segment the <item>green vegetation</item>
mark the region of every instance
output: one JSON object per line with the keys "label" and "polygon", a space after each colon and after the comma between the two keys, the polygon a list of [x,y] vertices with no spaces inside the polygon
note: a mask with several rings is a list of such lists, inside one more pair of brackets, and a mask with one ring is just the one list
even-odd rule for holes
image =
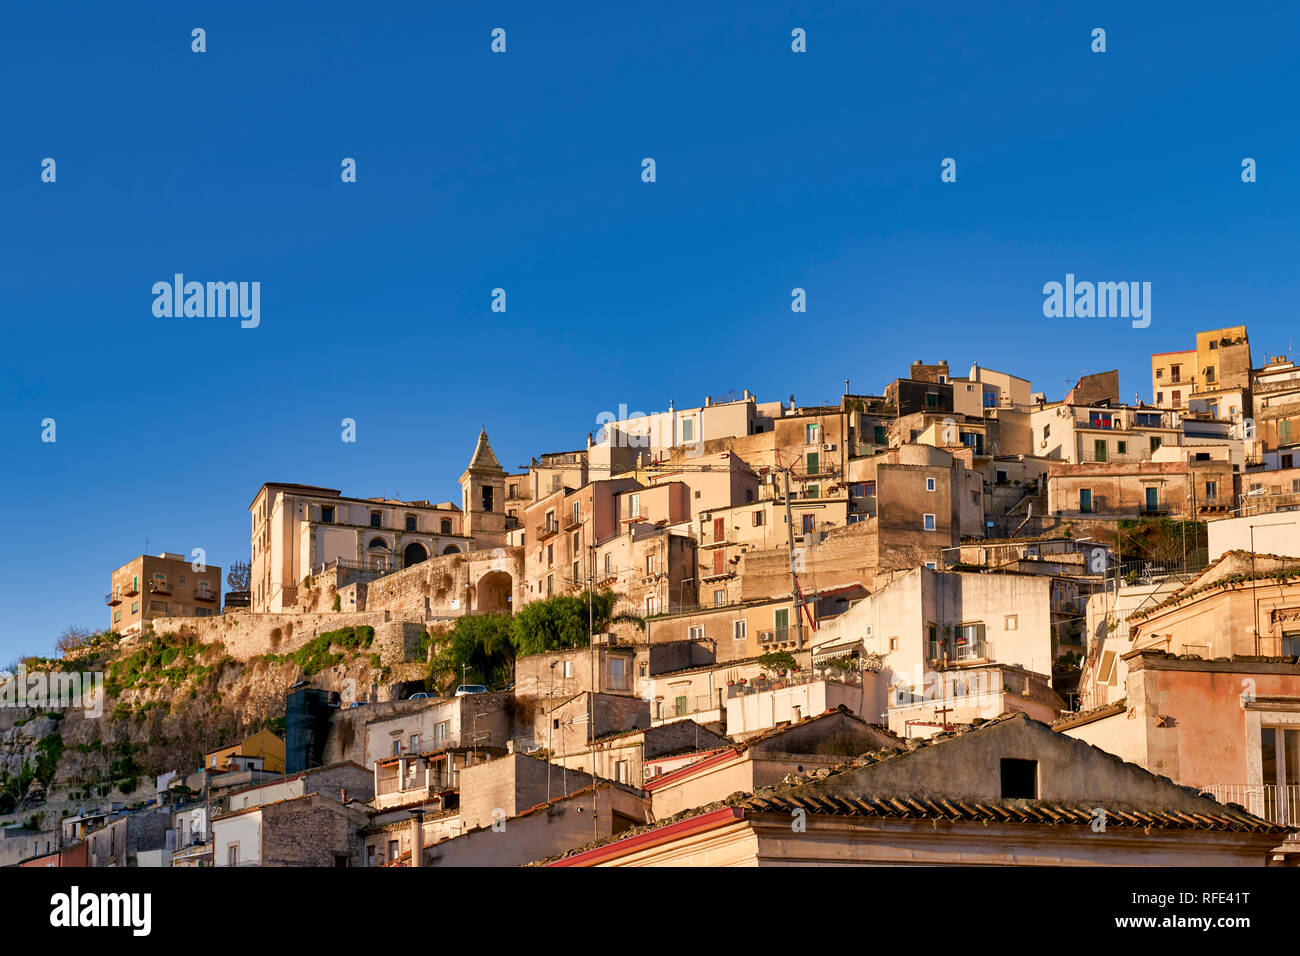
{"label": "green vegetation", "polygon": [[[322,633],[295,651],[285,655],[268,654],[262,659],[271,664],[290,661],[307,677],[343,662],[350,652],[358,652],[371,646],[375,634],[372,626],[355,626]],[[335,647],[342,652],[334,652]]]}
{"label": "green vegetation", "polygon": [[765,653],[758,658],[759,665],[766,671],[782,672],[796,669],[797,663],[793,655],[788,651],[783,650]]}
{"label": "green vegetation", "polygon": [[[569,648],[587,647],[590,629],[598,633],[608,631],[612,624],[631,623],[644,628],[643,618],[617,612],[619,596],[610,590],[591,594],[590,609],[586,592],[577,596],[558,596],[529,604],[514,614],[487,614],[460,617],[447,635],[437,635],[444,643],[430,662],[428,682],[431,689],[448,688],[465,681],[500,687],[510,682],[515,658]],[[437,638],[430,634],[421,642],[424,649],[431,647]]]}

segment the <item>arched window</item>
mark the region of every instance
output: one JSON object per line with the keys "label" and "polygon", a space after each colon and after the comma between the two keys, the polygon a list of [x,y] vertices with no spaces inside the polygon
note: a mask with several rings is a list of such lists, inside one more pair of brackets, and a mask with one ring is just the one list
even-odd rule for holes
{"label": "arched window", "polygon": [[387,550],[388,546],[385,540],[381,538],[376,538],[371,540],[368,546],[371,549],[378,549]]}

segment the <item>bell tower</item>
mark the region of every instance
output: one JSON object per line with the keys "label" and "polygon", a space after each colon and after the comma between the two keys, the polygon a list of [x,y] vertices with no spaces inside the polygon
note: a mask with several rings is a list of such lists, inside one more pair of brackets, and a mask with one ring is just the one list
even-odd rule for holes
{"label": "bell tower", "polygon": [[485,428],[480,433],[471,461],[459,480],[462,489],[463,533],[473,538],[476,551],[504,546],[506,542],[506,517],[504,504],[506,471],[493,453]]}

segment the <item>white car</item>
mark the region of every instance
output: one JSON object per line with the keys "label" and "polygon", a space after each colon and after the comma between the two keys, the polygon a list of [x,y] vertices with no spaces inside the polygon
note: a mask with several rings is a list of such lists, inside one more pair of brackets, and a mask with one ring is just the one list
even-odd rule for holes
{"label": "white car", "polygon": [[484,685],[476,684],[468,684],[466,685],[460,685],[455,692],[455,696],[461,696],[490,693],[490,689]]}

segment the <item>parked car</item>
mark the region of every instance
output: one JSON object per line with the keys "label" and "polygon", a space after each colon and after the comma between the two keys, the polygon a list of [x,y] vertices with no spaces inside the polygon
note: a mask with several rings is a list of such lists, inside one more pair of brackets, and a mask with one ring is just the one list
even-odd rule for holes
{"label": "parked car", "polygon": [[476,694],[483,694],[490,693],[489,687],[479,684],[470,684],[466,685],[460,685],[455,692],[456,697]]}
{"label": "parked car", "polygon": [[428,699],[433,699],[434,695],[424,692],[419,692],[409,696],[407,700]]}

